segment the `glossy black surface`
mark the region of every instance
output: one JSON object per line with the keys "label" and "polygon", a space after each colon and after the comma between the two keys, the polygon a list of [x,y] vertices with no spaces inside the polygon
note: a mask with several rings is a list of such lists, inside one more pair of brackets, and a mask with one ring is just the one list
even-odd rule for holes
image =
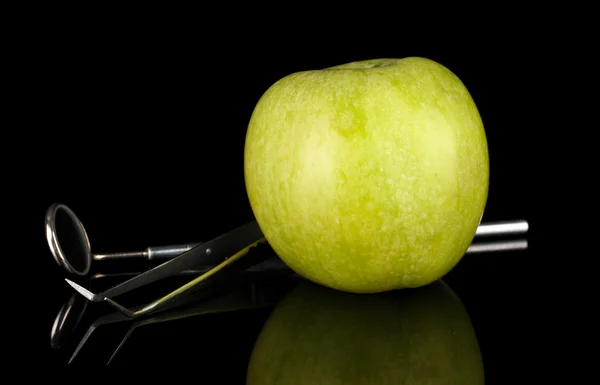
{"label": "glossy black surface", "polygon": [[[534,383],[556,368],[546,358],[557,350],[557,338],[566,333],[556,322],[571,302],[560,295],[565,277],[549,270],[579,257],[557,249],[558,239],[547,239],[543,229],[555,224],[536,211],[538,201],[550,198],[537,178],[547,167],[532,168],[539,144],[539,118],[549,111],[536,105],[541,96],[540,62],[549,62],[551,58],[538,55],[521,35],[479,44],[469,35],[456,38],[441,34],[437,43],[405,31],[386,41],[368,38],[362,43],[336,34],[314,37],[292,36],[293,27],[259,32],[251,24],[231,40],[202,21],[146,21],[134,18],[108,25],[101,21],[89,28],[61,28],[59,23],[35,29],[23,55],[23,99],[28,107],[21,117],[36,133],[32,145],[32,172],[22,172],[16,185],[28,184],[24,232],[28,240],[6,268],[10,305],[2,310],[13,326],[6,331],[12,341],[10,364],[35,370],[54,368],[61,374],[74,368],[93,366],[80,381],[85,382],[107,364],[151,377],[164,370],[173,381],[192,375],[193,382],[244,384],[254,346],[279,301],[299,283],[290,275],[252,277],[263,296],[273,302],[262,307],[201,314],[202,297],[159,316],[150,324],[137,323],[115,316],[116,321],[98,326],[69,364],[75,350],[90,326],[113,318],[114,309],[103,303],[84,303],[64,281],[66,277],[99,291],[130,276],[94,280],[70,276],[55,264],[45,242],[43,220],[46,207],[55,202],[65,203],[78,214],[88,230],[93,253],[104,253],[141,250],[147,247],[209,240],[253,219],[246,195],[242,169],[245,131],[256,101],[273,82],[292,72],[330,66],[353,60],[381,57],[425,56],[445,64],[464,81],[477,104],[485,125],[490,152],[491,182],[484,222],[526,218],[531,226],[528,251],[467,255],[443,280],[459,298],[470,320],[480,349],[486,384]],[[178,277],[120,298],[129,307],[147,303],[192,278]],[[94,262],[91,273],[136,273],[152,266],[146,262]],[[60,331],[53,327],[58,314],[71,302],[74,310],[85,308],[81,317],[69,315]],[[216,300],[235,288],[227,282],[212,294]],[[249,292],[237,286],[241,300]],[[287,43],[282,45],[273,35],[284,36]],[[431,358],[432,368],[442,358]]]}
{"label": "glossy black surface", "polygon": [[[53,268],[53,280],[48,279],[45,293],[49,296],[42,301],[35,321],[31,321],[31,332],[38,337],[30,348],[58,367],[106,366],[123,367],[142,370],[167,366],[176,373],[192,366],[231,383],[244,383],[250,358],[257,340],[273,311],[303,280],[291,272],[247,275],[189,298],[187,303],[179,302],[175,308],[134,320],[128,319],[104,303],[89,303],[63,283],[61,274]],[[476,338],[487,383],[500,383],[520,371],[527,375],[532,353],[539,349],[535,336],[536,296],[527,274],[514,266],[526,266],[526,261],[532,257],[530,250],[515,252],[468,255],[443,280],[464,306],[464,314],[470,321]],[[389,318],[382,309],[375,323],[352,326],[365,311],[365,301],[380,301],[391,293],[368,296],[355,296],[336,292],[330,302],[333,308],[337,302],[344,303],[347,319],[340,318],[340,329],[349,324],[365,335],[378,328],[377,322],[397,326],[398,330],[406,328],[402,311],[390,306]],[[123,296],[122,301],[132,306],[144,304],[190,280],[182,275]],[[457,359],[446,352],[448,342],[440,340],[440,351],[421,352],[418,344],[404,345],[407,341],[399,341],[390,359],[400,360],[398,354],[434,354],[425,360],[431,371],[436,367],[445,368],[448,360]],[[93,278],[72,278],[95,292],[124,280],[129,276],[99,277]],[[444,311],[436,314],[438,303],[420,298],[421,306],[432,311],[428,321],[436,320],[452,334],[453,324],[444,326]],[[400,291],[393,295],[406,298],[418,297],[420,289]],[[322,330],[322,340],[332,338],[337,329],[329,327]],[[428,329],[414,331],[414,339],[424,339]],[[391,349],[382,345],[379,358]],[[358,334],[356,344],[364,344],[364,336]],[[351,361],[358,359],[354,353],[346,358]],[[305,304],[310,313],[310,299]],[[432,338],[438,338],[433,327]],[[71,312],[65,317],[65,309]],[[437,341],[428,341],[435,346]],[[407,365],[399,360],[398,365]]]}

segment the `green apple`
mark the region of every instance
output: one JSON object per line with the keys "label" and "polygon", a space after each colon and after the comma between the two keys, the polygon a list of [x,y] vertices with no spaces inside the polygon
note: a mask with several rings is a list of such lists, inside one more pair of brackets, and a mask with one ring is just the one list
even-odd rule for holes
{"label": "green apple", "polygon": [[277,305],[257,338],[250,360],[247,373],[247,385],[278,385],[325,384],[330,385],[373,384],[484,385],[483,363],[477,339],[468,315],[460,300],[444,282],[438,281],[424,287],[367,295],[342,292],[306,281],[296,288]]}
{"label": "green apple", "polygon": [[250,118],[246,138],[244,158],[245,183],[252,211],[268,242],[287,265],[300,275],[319,284],[340,290],[359,293],[371,293],[426,285],[445,275],[460,261],[472,241],[483,214],[488,194],[489,165],[487,139],[479,112],[469,92],[456,75],[444,66],[430,59],[412,57],[400,59],[382,59],[354,62],[329,68],[293,73],[275,82],[259,99]]}

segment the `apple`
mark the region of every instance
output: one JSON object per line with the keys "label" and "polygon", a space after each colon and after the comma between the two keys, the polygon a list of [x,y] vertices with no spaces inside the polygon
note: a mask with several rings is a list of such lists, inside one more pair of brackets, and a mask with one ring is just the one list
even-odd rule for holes
{"label": "apple", "polygon": [[294,289],[275,307],[256,340],[250,359],[247,372],[247,385],[325,384],[330,385],[375,384],[484,385],[483,363],[477,339],[469,317],[460,300],[444,282],[438,281],[424,287],[368,295],[342,292],[306,281]]}
{"label": "apple", "polygon": [[244,150],[244,179],[251,209],[268,242],[281,259],[300,276],[330,288],[357,293],[372,293],[426,285],[444,276],[461,260],[472,241],[483,214],[488,194],[489,166],[487,141],[481,117],[471,95],[458,77],[444,66],[427,58],[410,57],[398,59],[378,59],[354,62],[323,69],[310,70],[289,74],[271,85],[259,99],[249,119]]}

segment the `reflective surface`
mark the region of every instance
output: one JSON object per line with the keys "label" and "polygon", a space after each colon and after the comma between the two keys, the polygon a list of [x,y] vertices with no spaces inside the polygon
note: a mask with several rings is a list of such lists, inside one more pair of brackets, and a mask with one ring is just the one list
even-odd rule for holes
{"label": "reflective surface", "polygon": [[[38,373],[62,382],[64,373],[84,366],[76,383],[89,383],[104,368],[125,367],[136,376],[130,380],[139,384],[164,373],[169,383],[244,384],[256,345],[278,304],[254,307],[243,290],[229,298],[250,307],[227,311],[207,311],[200,297],[188,304],[194,316],[180,317],[183,306],[133,322],[116,315],[108,304],[78,301],[65,276],[98,293],[151,266],[145,261],[94,261],[89,275],[118,273],[122,276],[71,277],[53,260],[43,233],[43,215],[50,204],[61,201],[73,209],[85,224],[94,254],[139,251],[150,245],[170,245],[209,240],[253,219],[244,186],[243,161],[245,136],[250,114],[264,91],[280,77],[302,70],[323,68],[352,60],[380,57],[426,56],[446,65],[466,83],[484,119],[490,154],[490,192],[483,220],[487,222],[525,218],[531,225],[528,250],[467,256],[443,279],[466,310],[477,340],[486,384],[538,384],[567,370],[569,383],[594,383],[572,379],[586,367],[581,357],[594,357],[582,349],[563,348],[564,341],[588,344],[596,329],[585,329],[580,319],[596,321],[581,310],[594,309],[595,301],[582,301],[585,293],[567,293],[572,281],[582,282],[581,272],[593,272],[594,249],[572,252],[583,239],[569,234],[588,228],[576,220],[578,212],[593,217],[594,200],[586,200],[582,192],[595,190],[563,164],[571,159],[564,151],[583,152],[576,146],[567,146],[564,140],[582,136],[556,118],[563,100],[555,88],[564,82],[555,73],[566,64],[564,53],[544,28],[531,27],[531,22],[543,18],[523,19],[528,28],[515,32],[514,20],[485,37],[477,27],[453,36],[448,28],[435,39],[402,23],[386,23],[395,32],[387,33],[355,23],[333,34],[308,36],[305,28],[279,27],[250,18],[246,27],[224,14],[222,25],[244,33],[222,33],[211,24],[197,20],[203,15],[218,16],[218,12],[180,12],[174,17],[166,17],[163,7],[156,18],[118,12],[105,17],[96,10],[82,18],[69,13],[27,12],[28,25],[14,33],[31,37],[11,57],[19,62],[18,92],[8,98],[19,107],[18,140],[5,142],[21,151],[7,166],[9,180],[4,184],[12,210],[24,207],[28,213],[9,225],[6,240],[22,235],[17,252],[4,255],[5,298],[3,340],[10,340],[4,364],[19,374]],[[193,278],[177,277],[118,299],[128,306],[147,304]],[[285,275],[262,286],[267,299],[282,298],[296,288],[294,278]],[[389,341],[379,343],[390,349],[369,354],[392,363],[400,357],[415,357]],[[366,328],[340,321],[340,335],[323,335],[323,344],[335,345],[349,331]],[[377,341],[376,329],[390,330],[391,321],[371,315],[372,328],[361,335]],[[321,359],[334,353],[311,346],[289,357],[300,368],[301,353],[312,352]],[[428,365],[443,367],[444,346]],[[334,333],[330,322],[313,335]],[[369,376],[362,356],[355,370]],[[351,314],[352,301],[336,309]],[[266,349],[290,349],[291,335],[284,346]],[[587,204],[585,211],[574,208],[574,203]],[[124,382],[116,375],[105,383]],[[412,368],[398,364],[407,374]],[[11,192],[22,199],[13,202]],[[584,339],[574,335],[585,330]],[[337,360],[338,369],[347,363]]]}
{"label": "reflective surface", "polygon": [[257,338],[249,364],[247,384],[289,384],[293,383],[394,384],[401,383],[424,384],[484,384],[483,365],[477,339],[467,313],[459,300],[445,283],[439,281],[425,287],[370,296],[349,294],[324,288],[308,282],[301,283],[277,305]]}
{"label": "reflective surface", "polygon": [[[149,368],[166,368],[180,374],[192,367],[225,383],[272,384],[382,384],[393,383],[422,384],[493,384],[508,380],[516,373],[527,373],[526,356],[533,353],[535,331],[531,328],[536,308],[532,287],[525,271],[515,271],[515,266],[525,266],[533,251],[527,250],[468,255],[443,279],[425,287],[371,295],[356,295],[331,290],[304,280],[290,271],[251,272],[183,299],[163,311],[133,321],[104,303],[88,303],[67,286],[58,274],[54,278],[56,290],[30,326],[41,339],[31,345],[46,361],[60,368],[94,367],[125,367],[148,373]],[[124,295],[121,300],[134,308],[187,282],[194,276],[180,275]],[[124,265],[96,273],[77,281],[91,290],[101,290],[130,278],[136,271],[118,272]]]}

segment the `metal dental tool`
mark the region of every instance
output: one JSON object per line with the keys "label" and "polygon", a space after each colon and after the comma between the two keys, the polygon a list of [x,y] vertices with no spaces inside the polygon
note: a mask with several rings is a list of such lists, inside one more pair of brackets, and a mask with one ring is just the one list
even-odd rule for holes
{"label": "metal dental tool", "polygon": [[[267,241],[263,238],[259,238],[260,231],[255,221],[250,223],[191,250],[125,282],[99,294],[95,294],[66,278],[67,283],[89,300],[95,302],[106,301],[129,317],[133,318],[157,311],[168,305],[182,295],[191,293],[207,285],[236,275],[263,262],[274,255],[270,253],[250,252],[254,248]],[[219,243],[218,254],[223,262],[158,300],[151,303],[135,311],[129,310],[115,302],[110,298],[175,274],[190,267],[203,257],[208,249]]]}
{"label": "metal dental tool", "polygon": [[[201,294],[178,299],[162,310],[169,310],[174,307],[185,305],[189,302],[198,302],[220,290],[231,290],[243,285],[264,285],[265,279],[291,280],[297,277],[280,259],[274,259],[267,262],[247,268],[236,280],[228,281],[226,287],[212,286],[206,286]],[[50,344],[53,349],[57,349],[61,347],[63,341],[71,335],[77,327],[83,316],[89,301],[77,291],[63,305],[58,312],[52,325],[50,336]],[[141,272],[128,272],[124,273],[104,274],[98,273],[85,278],[86,284],[90,288],[96,286],[96,281],[111,280],[115,279],[122,281],[143,273]],[[191,276],[198,276],[206,271],[186,270],[176,276],[182,279]],[[109,320],[132,320],[121,312],[117,312],[118,317],[112,316],[108,317]],[[101,286],[106,287],[105,283]]]}
{"label": "metal dental tool", "polygon": [[[65,269],[69,273],[82,276],[88,274],[92,261],[99,260],[110,260],[130,258],[143,258],[149,260],[166,260],[171,259],[200,245],[200,243],[189,243],[166,246],[149,247],[142,251],[104,254],[92,254],[89,239],[81,221],[71,209],[64,204],[54,203],[47,209],[45,220],[46,238],[52,254],[57,264]],[[483,223],[477,229],[475,237],[492,236],[501,236],[526,233],[528,229],[528,222],[524,220],[516,220],[487,223]],[[210,257],[210,252],[205,256],[200,262],[204,262],[209,266],[221,261]],[[68,241],[67,243],[59,241],[59,234],[61,239]]]}
{"label": "metal dental tool", "polygon": [[[82,276],[88,273],[93,260],[110,260],[128,258],[143,258],[149,260],[156,260],[169,259],[191,249],[200,243],[190,243],[166,246],[150,247],[143,251],[102,254],[92,254],[89,239],[82,222],[70,208],[63,204],[56,203],[47,208],[45,219],[46,238],[50,249],[55,261],[69,273]],[[63,242],[59,242],[59,234]]]}
{"label": "metal dental tool", "polygon": [[[252,221],[238,228],[192,248],[152,269],[134,277],[99,294],[95,294],[74,282],[66,279],[67,283],[87,299],[95,302],[106,301],[127,316],[133,318],[151,313],[167,306],[180,296],[197,290],[207,284],[234,276],[256,265],[260,265],[264,263],[282,263],[272,250],[264,254],[258,246],[262,245],[269,246],[257,222]],[[133,311],[122,306],[112,299],[117,296],[146,285],[191,269],[212,264],[216,265],[181,287],[161,298],[137,310]],[[506,235],[528,231],[528,225],[526,221],[514,221],[485,224],[481,224],[477,230],[480,235]],[[52,226],[47,226],[47,235],[50,245],[55,245],[55,250],[62,252]],[[499,248],[493,248],[489,251],[510,250],[516,246],[508,244]],[[89,250],[89,243],[86,236],[83,243],[85,250]],[[85,234],[83,226],[79,226],[78,234]],[[523,244],[517,244],[517,249],[523,248]],[[52,219],[49,223],[53,225]],[[478,251],[487,251],[483,249]]]}
{"label": "metal dental tool", "polygon": [[[139,307],[135,310],[131,310],[121,305],[105,293],[127,291],[130,284],[136,288],[146,283],[137,281],[143,281],[157,277],[144,273],[123,284],[119,285],[100,294],[95,294],[66,278],[67,283],[88,300],[96,302],[105,301],[114,307],[127,317],[136,318],[159,310],[167,306],[179,296],[202,288],[206,283],[211,284],[216,279],[225,279],[250,267],[248,270],[253,269],[258,266],[271,264],[275,266],[282,264],[285,266],[282,261],[275,256],[267,259],[259,253],[245,257],[253,247],[257,246],[264,238],[243,249],[217,266],[170,293],[144,306]],[[527,249],[528,244],[526,240],[521,239],[513,241],[502,241],[496,242],[474,243],[467,249],[466,254],[521,250]],[[198,253],[194,253],[195,248],[181,256],[193,256]],[[158,275],[162,275],[163,271],[159,270]],[[154,269],[161,269],[161,265]]]}
{"label": "metal dental tool", "polygon": [[[61,343],[77,326],[82,317],[88,303],[88,299],[80,295],[80,288],[76,293],[63,305],[58,313],[52,326],[51,335],[51,347],[54,349],[60,348]],[[488,242],[481,242],[472,244],[467,250],[467,254],[472,254],[508,251],[525,250],[528,246],[527,240],[521,239],[516,240],[511,240]],[[249,275],[279,273],[286,271],[291,272],[284,262],[274,256],[268,261],[258,265],[251,267],[245,271],[244,275]],[[93,275],[89,278],[90,282],[106,277],[109,278],[127,278],[139,275],[142,272],[129,272],[125,273],[106,274],[98,273]],[[117,316],[111,315],[107,320],[130,320],[131,318],[118,311]],[[179,275],[183,276],[192,275],[199,276],[205,271],[185,270]]]}

